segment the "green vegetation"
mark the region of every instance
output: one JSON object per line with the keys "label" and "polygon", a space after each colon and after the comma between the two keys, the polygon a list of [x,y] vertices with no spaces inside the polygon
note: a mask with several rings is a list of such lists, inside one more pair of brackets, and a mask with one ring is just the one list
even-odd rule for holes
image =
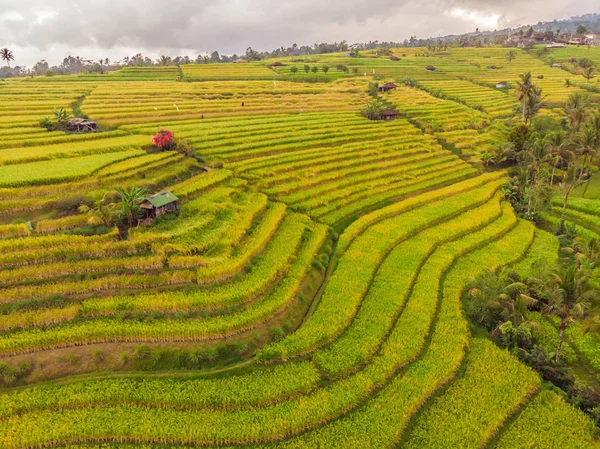
{"label": "green vegetation", "polygon": [[[600,355],[597,331],[599,203],[597,199],[599,124],[595,80],[584,73],[597,59],[594,50],[582,66],[567,61],[586,57],[582,48],[549,50],[541,58],[537,52],[488,46],[459,48],[441,43],[420,48],[349,49],[297,58],[281,54],[269,61],[250,48],[243,62],[223,63],[218,54],[191,62],[162,56],[159,66],[130,66],[112,71],[4,80],[0,86],[0,446],[9,449],[32,447],[151,449],[206,447],[357,448],[598,447],[597,428],[600,418]],[[71,134],[38,126],[54,108],[58,119],[84,114],[101,125],[99,132]],[[178,198],[176,210],[153,208],[146,197],[168,190]],[[375,120],[385,108],[399,112],[394,120]],[[385,93],[378,88],[385,80],[397,85]]]}

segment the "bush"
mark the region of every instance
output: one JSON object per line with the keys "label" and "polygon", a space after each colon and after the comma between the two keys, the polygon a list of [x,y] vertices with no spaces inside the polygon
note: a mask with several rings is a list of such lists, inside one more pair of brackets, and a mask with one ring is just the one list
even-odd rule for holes
{"label": "bush", "polygon": [[162,129],[157,132],[157,134],[153,136],[152,141],[155,146],[159,148],[163,151],[171,150],[175,148],[175,140],[173,132],[166,129]]}
{"label": "bush", "polygon": [[282,329],[278,327],[274,327],[269,330],[269,334],[273,342],[274,341],[279,341],[283,339],[284,335],[284,333]]}
{"label": "bush", "polygon": [[69,215],[78,213],[80,206],[85,205],[92,206],[92,204],[86,197],[82,195],[77,196],[63,197],[53,202],[51,206],[59,212],[59,214]]}
{"label": "bush", "polygon": [[516,151],[519,152],[523,150],[526,143],[531,134],[531,130],[526,124],[520,123],[512,128],[510,132],[508,137],[508,141],[512,143]]}
{"label": "bush", "polygon": [[144,345],[140,345],[136,349],[135,348],[134,355],[137,360],[143,360],[147,358],[150,354],[150,349],[148,346]]}

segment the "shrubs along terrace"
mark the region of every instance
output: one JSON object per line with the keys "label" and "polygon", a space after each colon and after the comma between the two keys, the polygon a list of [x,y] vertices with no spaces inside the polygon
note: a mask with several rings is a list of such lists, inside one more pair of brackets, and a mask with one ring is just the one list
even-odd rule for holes
{"label": "shrubs along terrace", "polygon": [[[97,448],[232,446],[303,448],[466,447],[516,447],[530,435],[539,448],[554,440],[566,447],[594,447],[593,424],[555,393],[542,390],[541,379],[509,353],[472,334],[462,308],[462,294],[481,271],[513,265],[521,271],[531,270],[538,259],[556,257],[557,240],[516,217],[509,203],[502,200],[503,171],[481,173],[440,145],[440,140],[475,153],[502,136],[512,97],[492,90],[498,110],[478,82],[458,81],[458,77],[480,73],[483,69],[452,55],[416,56],[424,49],[409,49],[400,60],[338,57],[351,69],[336,81],[315,84],[285,81],[285,65],[272,69],[263,64],[184,66],[190,77],[224,76],[227,81],[175,82],[168,69],[132,69],[94,77],[95,87],[80,80],[71,85],[91,87],[80,110],[115,129],[90,136],[47,133],[42,138],[16,139],[0,150],[5,186],[0,188],[0,357],[3,385],[21,385],[0,390],[0,446],[8,448],[42,447]],[[117,189],[143,186],[155,193],[167,188],[181,200],[179,213],[127,230],[106,226],[83,231],[93,213],[77,213],[76,208]],[[366,69],[421,75],[418,85],[444,92],[442,96],[404,85],[382,97],[397,107],[402,117],[392,121],[368,121],[356,111],[369,100]],[[196,156],[142,151],[160,127],[191,144]],[[571,422],[568,433],[560,423],[549,429],[533,417],[538,414],[555,423],[552,413]],[[593,344],[572,330],[579,349],[593,358]],[[583,200],[572,204],[587,214],[591,209]],[[239,79],[259,72],[269,80]],[[139,79],[120,83],[119,75]],[[26,126],[33,137],[35,120]],[[353,77],[353,66],[365,71]]]}

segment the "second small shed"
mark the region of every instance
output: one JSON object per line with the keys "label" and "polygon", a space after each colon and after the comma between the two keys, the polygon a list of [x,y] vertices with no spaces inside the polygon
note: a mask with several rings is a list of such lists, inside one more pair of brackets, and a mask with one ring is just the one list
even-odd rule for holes
{"label": "second small shed", "polygon": [[381,92],[387,92],[391,90],[393,90],[397,88],[397,85],[393,83],[389,82],[378,87],[378,90]]}
{"label": "second small shed", "polygon": [[398,111],[397,111],[393,109],[386,109],[381,113],[380,118],[383,120],[393,120],[397,119],[399,115]]}
{"label": "second small shed", "polygon": [[152,219],[168,213],[178,211],[178,197],[169,191],[168,190],[148,197],[143,200],[140,205],[144,212],[144,219]]}

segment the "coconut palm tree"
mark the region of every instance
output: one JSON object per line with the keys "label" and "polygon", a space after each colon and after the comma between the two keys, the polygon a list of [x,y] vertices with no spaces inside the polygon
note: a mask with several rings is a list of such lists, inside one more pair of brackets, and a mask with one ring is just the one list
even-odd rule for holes
{"label": "coconut palm tree", "polygon": [[591,104],[589,94],[577,92],[569,95],[565,105],[565,112],[571,126],[574,131],[578,131],[580,126],[586,121],[590,105]]}
{"label": "coconut palm tree", "polygon": [[579,179],[578,174],[576,167],[576,164],[573,162],[569,164],[562,181],[559,185],[560,186],[563,198],[563,206],[558,230],[561,234],[564,229],[565,217],[568,204],[568,200],[570,195],[575,188],[583,184],[587,179],[583,180]]}
{"label": "coconut palm tree", "polygon": [[547,96],[542,94],[542,89],[533,84],[525,103],[525,123],[530,122],[533,118],[545,105],[545,101],[544,101]]}
{"label": "coconut palm tree", "polygon": [[581,236],[579,236],[574,239],[572,246],[569,248],[563,248],[563,250],[573,253],[580,269],[586,269],[591,270],[595,268],[597,262],[600,261],[600,240],[596,238],[587,239]]}
{"label": "coconut palm tree", "polygon": [[589,86],[589,82],[594,76],[595,69],[593,66],[589,66],[591,67],[588,67],[583,70],[583,75],[585,79],[586,77],[586,86]]}
{"label": "coconut palm tree", "polygon": [[548,135],[548,143],[550,152],[549,159],[552,166],[550,185],[553,185],[555,176],[556,168],[564,164],[565,162],[573,159],[573,153],[568,148],[569,142],[566,135],[561,129]]}
{"label": "coconut palm tree", "polygon": [[580,158],[581,164],[579,175],[579,181],[583,178],[584,173],[589,173],[589,167],[591,163],[598,154],[597,147],[597,134],[593,127],[586,125],[581,128],[581,131],[575,134],[574,138],[574,142],[577,146],[577,153]]}
{"label": "coconut palm tree", "polygon": [[514,50],[509,50],[505,56],[509,63],[511,63],[512,60],[516,59],[517,55],[515,51]]}
{"label": "coconut palm tree", "polygon": [[500,335],[504,323],[509,322],[518,327],[524,324],[531,328],[537,325],[528,321],[528,311],[539,301],[528,294],[530,290],[526,283],[522,281],[520,277],[514,273],[504,270],[498,275],[492,270],[487,270],[472,281],[468,297],[471,300],[466,303],[466,312],[471,318],[491,331],[491,337],[495,339]]}
{"label": "coconut palm tree", "polygon": [[172,64],[172,58],[166,55],[161,55],[159,59],[156,61],[162,66],[167,66]]}
{"label": "coconut palm tree", "polygon": [[519,93],[518,99],[522,106],[522,122],[526,124],[526,118],[527,102],[531,93],[531,91],[534,85],[532,81],[532,77],[531,72],[527,72],[520,75],[520,79],[517,83],[517,90]]}
{"label": "coconut palm tree", "polygon": [[10,62],[15,60],[14,59],[14,55],[13,53],[10,49],[6,48],[2,48],[4,49],[0,49],[0,57],[2,60],[7,62],[9,69],[10,67]]}
{"label": "coconut palm tree", "polygon": [[[542,192],[541,188],[546,182],[538,183],[538,176],[543,167],[552,162],[552,144],[550,135],[543,137],[535,132],[527,142],[523,151],[520,157],[527,168],[528,195],[527,214],[531,213],[533,207],[534,212]],[[533,203],[534,197],[536,201]]]}
{"label": "coconut palm tree", "polygon": [[591,271],[580,269],[575,265],[553,269],[547,276],[540,280],[543,286],[543,302],[542,313],[559,317],[559,336],[556,353],[556,362],[560,361],[561,353],[565,330],[573,323],[584,320],[590,316],[590,310],[593,302],[598,299],[598,291],[592,288],[589,282]]}

